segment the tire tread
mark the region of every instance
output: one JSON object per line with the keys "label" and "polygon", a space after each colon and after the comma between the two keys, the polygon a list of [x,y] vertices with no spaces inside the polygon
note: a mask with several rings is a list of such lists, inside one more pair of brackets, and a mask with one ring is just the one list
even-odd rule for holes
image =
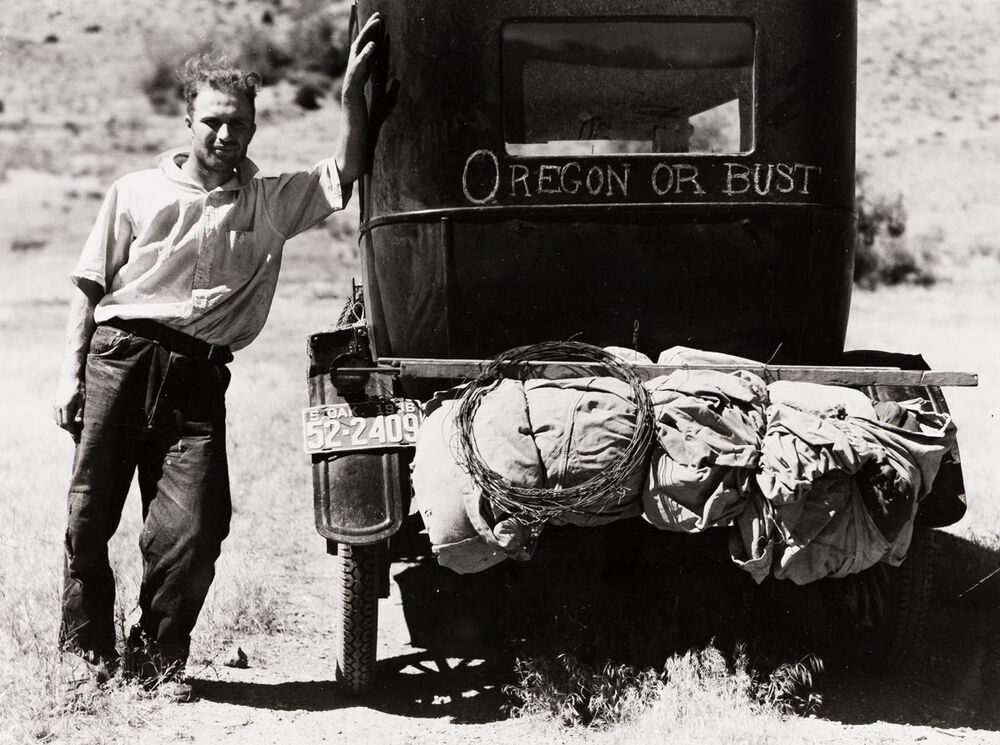
{"label": "tire tread", "polygon": [[338,548],[337,565],[336,618],[334,639],[336,667],[335,678],[342,690],[351,694],[361,694],[370,690],[374,684],[377,654],[379,553],[377,546],[353,546],[342,544]]}

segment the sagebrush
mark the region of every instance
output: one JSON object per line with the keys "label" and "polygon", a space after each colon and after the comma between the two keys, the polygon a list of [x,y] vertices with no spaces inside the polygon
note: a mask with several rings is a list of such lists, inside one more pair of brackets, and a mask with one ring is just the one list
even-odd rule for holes
{"label": "sagebrush", "polygon": [[865,171],[858,171],[856,179],[856,200],[858,217],[854,275],[854,282],[865,289],[902,284],[928,286],[936,281],[932,268],[934,257],[927,248],[910,241],[907,232],[907,211],[901,194],[888,195],[876,192],[869,184],[869,179]]}
{"label": "sagebrush", "polygon": [[221,54],[243,69],[257,72],[268,86],[285,80],[295,87],[294,101],[303,108],[312,109],[318,106],[317,99],[337,92],[337,82],[346,68],[349,45],[349,4],[343,2],[323,3],[303,0],[283,11],[265,10],[257,17],[248,17],[229,34],[216,34],[209,43],[151,43],[149,50],[150,63],[142,84],[143,92],[156,111],[165,114],[178,114],[181,107],[181,92],[175,73],[190,56],[206,52]]}

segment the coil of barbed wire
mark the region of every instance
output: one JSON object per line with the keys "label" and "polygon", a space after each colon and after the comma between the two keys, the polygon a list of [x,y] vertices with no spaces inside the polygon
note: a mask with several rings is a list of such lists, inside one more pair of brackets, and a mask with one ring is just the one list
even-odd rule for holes
{"label": "coil of barbed wire", "polygon": [[[542,343],[509,349],[488,363],[469,381],[457,407],[455,418],[463,464],[496,514],[506,514],[539,523],[567,512],[583,511],[604,501],[609,494],[625,495],[626,483],[645,463],[655,430],[650,396],[631,365],[599,347],[574,340]],[[485,462],[475,440],[473,421],[481,401],[493,383],[504,377],[509,368],[528,361],[574,361],[597,362],[611,375],[627,383],[632,391],[633,404],[636,408],[636,425],[629,445],[615,463],[581,484],[563,488],[538,488],[516,484],[494,471]]]}

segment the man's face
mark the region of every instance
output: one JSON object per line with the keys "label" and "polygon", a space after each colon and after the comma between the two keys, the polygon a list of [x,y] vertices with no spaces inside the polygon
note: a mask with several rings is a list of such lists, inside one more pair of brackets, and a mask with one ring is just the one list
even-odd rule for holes
{"label": "man's face", "polygon": [[191,113],[184,118],[192,137],[192,155],[202,168],[211,171],[230,172],[243,161],[246,156],[248,146],[255,132],[254,109],[250,102],[242,95],[203,87],[194,99]]}

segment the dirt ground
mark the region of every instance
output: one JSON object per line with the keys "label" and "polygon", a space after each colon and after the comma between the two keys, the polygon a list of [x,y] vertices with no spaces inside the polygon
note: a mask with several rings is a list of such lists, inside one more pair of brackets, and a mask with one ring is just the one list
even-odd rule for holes
{"label": "dirt ground", "polygon": [[[296,631],[258,642],[252,651],[253,668],[244,670],[216,667],[197,672],[200,701],[185,708],[182,725],[179,716],[154,733],[137,732],[138,742],[153,742],[171,729],[179,738],[203,742],[285,743],[354,742],[362,731],[367,742],[378,743],[448,743],[589,742],[615,741],[615,732],[595,733],[505,718],[501,686],[510,680],[510,673],[476,657],[446,657],[409,646],[398,594],[380,604],[384,623],[379,652],[380,683],[372,695],[360,701],[339,693],[331,681],[331,661],[327,653],[331,602],[328,558],[320,557],[303,569],[288,590],[298,598]],[[943,608],[933,614],[934,641],[924,669],[895,677],[873,676],[849,669],[831,670],[818,687],[825,700],[817,718],[790,720],[785,728],[770,733],[765,742],[881,743],[886,742],[1000,742],[1000,693],[996,685],[1000,652],[995,631],[995,608]],[[716,741],[709,726],[704,733],[706,742]]]}
{"label": "dirt ground", "polygon": [[[920,0],[859,0],[858,161],[877,191],[906,201],[910,239],[936,258],[937,286],[855,293],[847,347],[921,352],[935,368],[980,371],[980,388],[948,392],[962,445],[970,514],[942,537],[929,650],[922,664],[902,675],[879,677],[834,664],[818,685],[825,704],[813,718],[791,717],[779,726],[720,739],[732,742],[1000,742],[1000,582],[995,577],[959,602],[954,599],[1000,562],[1000,505],[995,454],[1000,446],[1000,214],[996,207],[1000,174],[1000,0],[970,0],[949,4]],[[298,411],[304,403],[304,336],[334,320],[358,265],[350,238],[355,215],[350,211],[288,245],[281,286],[266,330],[236,361],[230,399],[230,452],[237,509],[192,670],[201,700],[182,708],[160,704],[108,724],[86,715],[59,720],[29,737],[0,730],[0,742],[59,742],[422,743],[621,742],[625,734],[562,729],[552,724],[506,718],[502,690],[511,670],[479,655],[451,656],[411,646],[398,585],[380,607],[379,687],[367,699],[346,698],[332,684],[332,561],[313,529],[308,465],[299,448]],[[0,1],[0,350],[0,389],[5,392],[0,440],[0,625],[4,641],[28,618],[37,661],[1,655],[0,696],[24,684],[17,670],[42,671],[55,628],[64,485],[72,456],[71,444],[48,420],[69,289],[65,279],[111,178],[149,163],[154,153],[184,139],[180,120],[154,114],[139,89],[151,66],[209,28],[232,34],[231,26],[281,3],[166,0],[120,3],[109,0]],[[279,85],[260,100],[261,127],[251,154],[271,173],[323,157],[335,134],[332,110],[290,113],[290,92]],[[136,499],[112,549],[126,593],[135,583]],[[220,663],[234,643],[245,648],[251,665],[243,671]],[[257,605],[236,605],[231,593],[251,586]],[[242,612],[267,621],[251,627],[221,617]],[[710,724],[695,739],[713,743],[721,738]]]}

